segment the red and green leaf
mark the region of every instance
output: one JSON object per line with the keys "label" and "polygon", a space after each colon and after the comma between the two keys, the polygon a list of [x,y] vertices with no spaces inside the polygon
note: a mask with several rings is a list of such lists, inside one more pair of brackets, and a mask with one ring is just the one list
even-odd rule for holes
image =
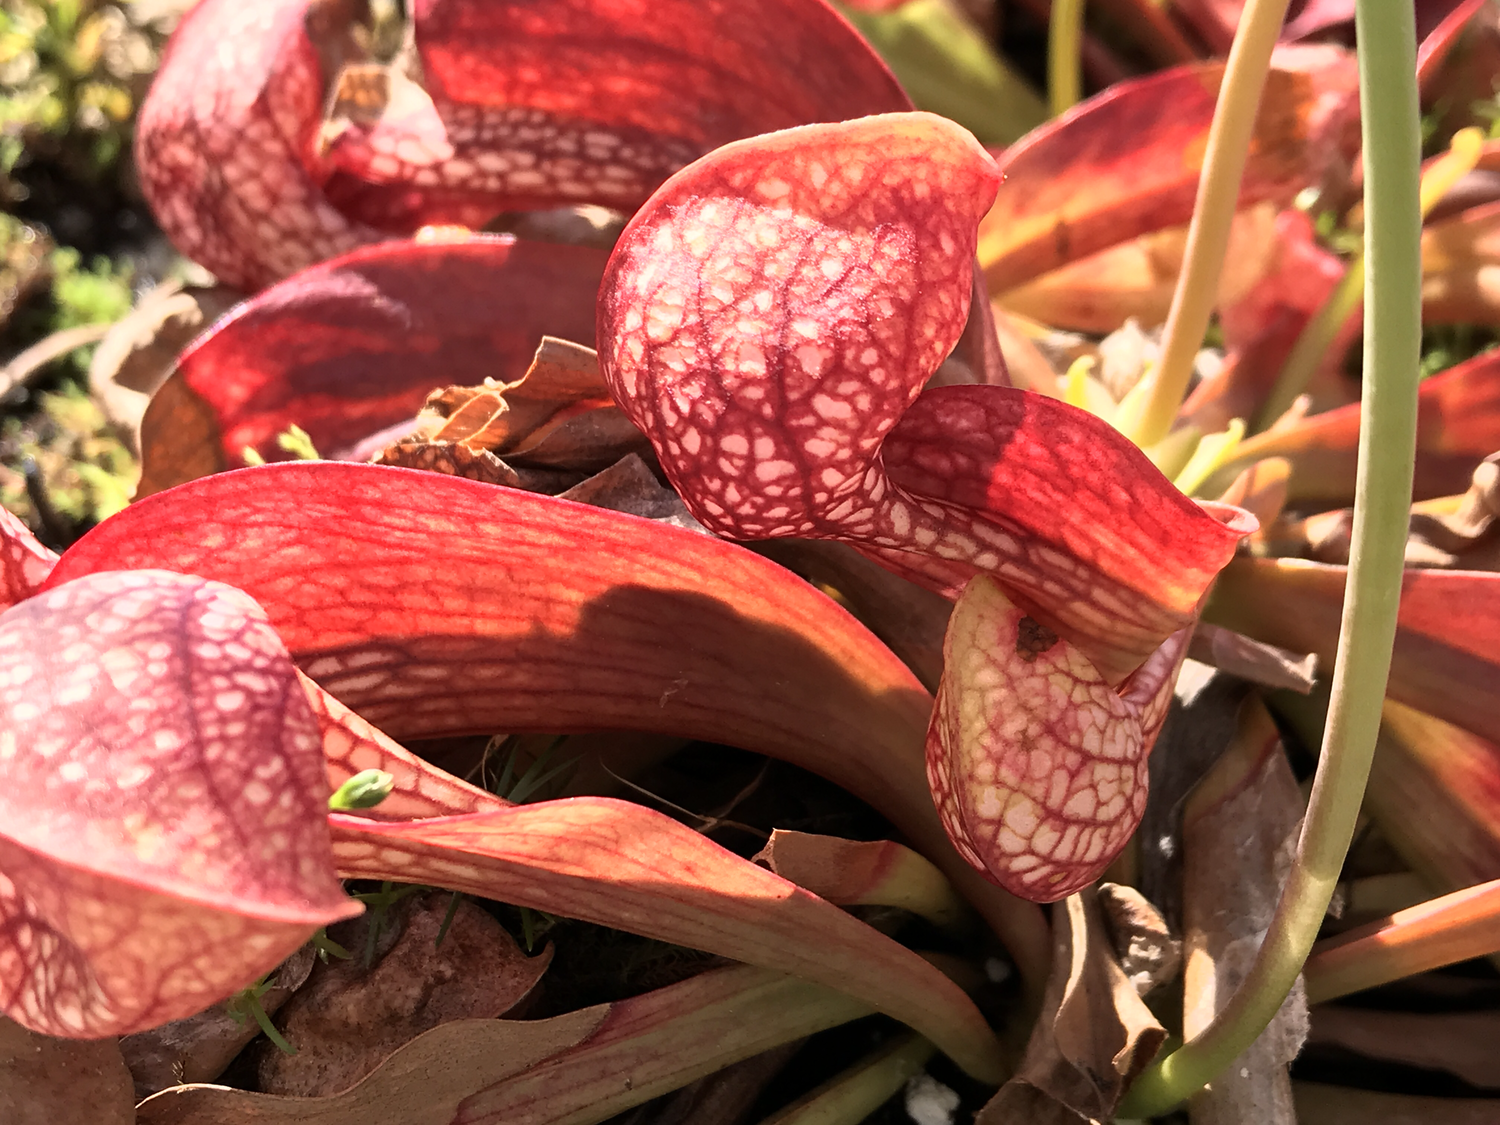
{"label": "red and green leaf", "polygon": [[[1500,353],[1487,353],[1422,381],[1418,393],[1418,431],[1413,494],[1419,500],[1465,492],[1476,464],[1500,448]],[[1241,443],[1232,462],[1219,477],[1225,485],[1244,464],[1267,457],[1283,457],[1290,463],[1289,500],[1306,504],[1345,505],[1352,503],[1359,432],[1358,403],[1306,417],[1281,428],[1266,431]]]}

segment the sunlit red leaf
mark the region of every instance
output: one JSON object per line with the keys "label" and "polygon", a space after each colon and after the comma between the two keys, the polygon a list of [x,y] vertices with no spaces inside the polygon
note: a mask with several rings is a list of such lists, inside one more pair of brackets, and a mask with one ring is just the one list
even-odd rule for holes
{"label": "sunlit red leaf", "polygon": [[192,478],[175,469],[183,456],[182,398],[194,404],[212,435],[206,445],[215,469],[239,466],[243,448],[252,447],[269,461],[286,458],[274,438],[294,424],[307,431],[319,452],[330,455],[417,414],[431,389],[450,383],[481,383],[487,376],[511,383],[525,374],[541,336],[552,335],[592,343],[594,302],[605,256],[597,250],[517,241],[508,236],[478,236],[458,242],[393,242],[360,250],[301,272],[244,303],[184,352],[169,390],[147,410],[142,436],[145,480],[141,496]]}
{"label": "sunlit red leaf", "polygon": [[830,121],[910,108],[910,103],[878,56],[822,0],[764,0],[756,4],[670,0],[653,4],[647,17],[638,5],[618,0],[581,4],[574,0],[505,0],[478,5],[457,0],[420,0],[412,10],[424,80],[452,151],[440,160],[402,161],[404,131],[395,129],[360,138],[359,153],[334,145],[333,160],[366,181],[420,185],[427,196],[485,194],[493,211],[588,201],[631,212],[671,173],[709,150],[739,138],[815,121]]}
{"label": "sunlit red leaf", "polygon": [[1178,633],[1117,692],[1075,647],[1013,605],[994,582],[982,576],[971,583],[955,607],[946,642],[944,674],[927,739],[927,777],[944,824],[966,860],[1014,893],[1040,902],[1061,899],[1096,880],[1134,832],[1146,807],[1147,757],[1166,714],[1166,703],[1189,638],[1186,629]]}
{"label": "sunlit red leaf", "polygon": [[966,132],[940,119],[916,113],[793,130],[722,148],[674,177],[633,220],[618,244],[600,294],[600,364],[622,406],[652,440],[664,469],[697,518],[733,538],[828,538],[851,542],[894,569],[952,595],[977,571],[993,571],[1048,624],[1057,624],[1117,683],[1189,618],[1200,594],[1249,526],[1233,511],[1206,512],[1186,499],[1108,424],[1056,401],[1009,388],[968,385],[922,389],[964,324],[973,223],[994,192],[995,166]]}
{"label": "sunlit red leaf", "polygon": [[[1166,319],[1186,248],[1187,227],[1179,226],[1149,232],[1069,263],[1002,294],[995,299],[1006,309],[1053,327],[1103,335],[1117,330],[1132,316],[1147,328],[1160,326]],[[1242,211],[1232,222],[1229,246],[1218,289],[1219,308],[1232,307],[1246,297],[1280,261],[1280,245],[1271,228],[1277,216],[1269,203]]]}
{"label": "sunlit red leaf", "polygon": [[368,124],[347,121],[321,153],[321,111],[328,85],[353,46],[347,31],[355,5],[304,0],[204,0],[181,22],[139,120],[136,152],[146,194],[164,228],[180,248],[230,284],[253,289],[363,243],[436,221],[478,226],[503,210],[589,201],[632,210],[672,171],[725,141],[787,126],[908,108],[906,97],[874,52],[822,0],[769,0],[754,7],[673,0],[653,6],[649,18],[624,0],[582,6],[570,0],[475,5],[426,0],[412,10],[426,92],[407,81],[393,111]]}
{"label": "sunlit red leaf", "polygon": [[256,604],[238,590],[198,578],[155,572],[97,574],[53,587],[0,615],[0,747],[7,783],[0,791],[0,1000],[8,1014],[36,1031],[86,1037],[122,1034],[186,1016],[248,984],[300,946],[317,926],[360,912],[335,880],[325,815],[327,791],[320,736],[282,644]]}
{"label": "sunlit red leaf", "polygon": [[1313,1002],[1332,999],[1420,972],[1500,951],[1500,879],[1458,891],[1317,943],[1304,968],[1309,998]]}
{"label": "sunlit red leaf", "polygon": [[[1227,362],[1217,375],[1203,379],[1184,404],[1181,415],[1207,433],[1222,431],[1234,418],[1257,419],[1308,320],[1322,307],[1345,272],[1347,264],[1320,244],[1311,221],[1302,211],[1284,210],[1276,216],[1274,234],[1269,237],[1274,263],[1257,284],[1218,311],[1225,340]],[[1360,330],[1360,319],[1352,316],[1324,355],[1307,390],[1322,408],[1341,406],[1357,395],[1357,389],[1336,378],[1348,347]]]}
{"label": "sunlit red leaf", "polygon": [[56,553],[42,545],[19,518],[7,510],[0,508],[0,611],[5,609],[33,595],[40,587],[55,564],[58,557]]}
{"label": "sunlit red leaf", "polygon": [[[1500,712],[1495,705],[1495,687],[1500,670],[1500,573],[1408,569],[1403,576],[1399,622],[1387,694],[1392,698],[1494,741],[1500,741]],[[1213,621],[1296,651],[1316,653],[1325,668],[1333,666],[1347,568],[1293,559],[1243,559],[1232,562],[1223,572],[1207,613]]]}
{"label": "sunlit red leaf", "polygon": [[459,817],[404,823],[375,823],[343,814],[330,815],[339,870],[345,877],[424,882],[633,932],[792,974],[848,994],[917,1028],[976,1077],[993,1081],[1000,1075],[999,1045],[966,994],[922,958],[839,909],[712,842],[695,830],[636,804],[604,798],[572,798]]}
{"label": "sunlit red leaf", "polygon": [[1472,107],[1493,97],[1493,77],[1500,62],[1500,9],[1490,0],[1423,0],[1417,4],[1418,34],[1432,30],[1422,38],[1417,57],[1418,77],[1424,110],[1437,135],[1444,138],[1458,128],[1476,123]]}
{"label": "sunlit red leaf", "polygon": [[[1500,447],[1500,352],[1490,352],[1422,381],[1418,394],[1418,445],[1415,466],[1414,497],[1419,500],[1465,492],[1476,464]],[[1346,505],[1352,502],[1359,427],[1359,406],[1354,404],[1304,418],[1286,427],[1267,431],[1241,442],[1233,464],[1221,475],[1225,482],[1246,463],[1272,456],[1285,458],[1292,468],[1287,491],[1290,501]]]}
{"label": "sunlit red leaf", "polygon": [[[1058,267],[1144,233],[1185,224],[1189,219],[1223,65],[1211,63],[1184,66],[1118,84],[1037,130],[1005,152],[1000,163],[1007,180],[981,227],[978,254],[992,293],[1000,293]],[[1322,51],[1281,57],[1268,77],[1240,196],[1242,208],[1264,200],[1289,202],[1300,188],[1319,181],[1325,169],[1352,154],[1357,143],[1354,63],[1345,53]]]}
{"label": "sunlit red leaf", "polygon": [[137,503],[93,530],[64,556],[53,582],[101,569],[163,567],[234,581],[260,602],[305,671],[339,699],[396,738],[502,731],[645,730],[732,744],[793,760],[836,781],[880,809],[974,901],[1029,969],[1036,969],[1041,918],[985,886],[951,850],[926,793],[919,748],[932,700],[897,658],[829,599],[781,568],[734,545],[621,514],[433,474],[358,464],[323,462],[274,465],[211,477]]}

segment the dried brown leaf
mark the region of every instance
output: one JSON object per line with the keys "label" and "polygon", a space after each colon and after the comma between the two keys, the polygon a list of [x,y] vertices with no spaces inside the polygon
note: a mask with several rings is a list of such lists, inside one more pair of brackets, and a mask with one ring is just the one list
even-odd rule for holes
{"label": "dried brown leaf", "polygon": [[375,459],[376,463],[439,473],[508,487],[521,487],[521,479],[516,470],[487,449],[474,449],[462,443],[442,443],[403,439],[385,448]]}
{"label": "dried brown leaf", "polygon": [[689,512],[676,492],[660,483],[642,458],[636,454],[629,454],[610,466],[559,494],[564,499],[660,521],[708,535],[702,526]]}
{"label": "dried brown leaf", "polygon": [[1162,914],[1136,888],[1107,882],[1100,885],[1098,897],[1115,953],[1122,969],[1139,995],[1144,996],[1157,987],[1174,979],[1181,965],[1181,942],[1173,936]]}
{"label": "dried brown leaf", "polygon": [[[171,1022],[163,1026],[123,1037],[119,1045],[134,1079],[137,1100],[178,1084],[211,1082],[218,1077],[245,1046],[261,1033],[254,1020],[232,1017],[225,1005],[216,1005],[193,1016]],[[317,953],[310,944],[302,947],[281,965],[271,979],[269,988],[260,995],[261,1006],[268,1015],[275,1015],[311,973]]]}
{"label": "dried brown leaf", "polygon": [[86,1040],[56,1038],[31,1031],[0,1016],[0,1120],[7,1125],[70,1125],[87,1121],[90,1125],[131,1125],[136,1119],[131,1078],[116,1039]]}
{"label": "dried brown leaf", "polygon": [[594,1033],[609,1014],[611,1007],[603,1005],[540,1021],[460,1020],[441,1025],[411,1041],[350,1091],[324,1098],[294,1098],[207,1085],[173,1087],[144,1101],[137,1109],[139,1125],[369,1125],[373,1122],[399,1122],[403,1125],[450,1125],[460,1102],[472,1092],[521,1072],[581,1042]]}
{"label": "dried brown leaf", "polygon": [[141,421],[139,439],[143,472],[134,497],[139,500],[171,487],[216,473],[229,467],[224,455],[218,425],[212,408],[186,382],[179,373],[173,373],[156,391]]}
{"label": "dried brown leaf", "polygon": [[1166,1035],[1116,960],[1095,891],[1087,888],[1054,907],[1054,960],[1042,1011],[1018,1072],[976,1116],[975,1125],[1005,1125],[1023,1121],[1031,1125],[1074,1125],[1081,1120],[1109,1119],[1130,1081],[1152,1060]]}
{"label": "dried brown leaf", "polygon": [[424,435],[395,442],[375,458],[380,463],[425,469],[552,494],[577,482],[577,474],[599,472],[629,454],[649,453],[649,442],[611,400],[599,374],[596,354],[588,347],[545,336],[524,377],[509,384],[488,380],[481,386],[449,386],[430,393],[419,418]]}
{"label": "dried brown leaf", "polygon": [[1207,622],[1199,622],[1189,646],[1189,656],[1205,664],[1215,667],[1252,682],[1307,694],[1312,690],[1316,677],[1318,662],[1315,654],[1298,654]]}
{"label": "dried brown leaf", "polygon": [[132,312],[110,327],[94,353],[89,370],[91,390],[109,418],[137,442],[142,418],[151,397],[171,373],[176,357],[192,338],[230,308],[243,294],[223,286],[182,288],[169,281],[146,295]]}
{"label": "dried brown leaf", "polygon": [[[1500,571],[1500,452],[1487,458],[1476,468],[1467,494],[1413,505],[1404,563],[1409,567]],[[1323,562],[1342,564],[1348,563],[1353,520],[1352,508],[1314,515],[1292,525],[1275,529],[1272,541],[1278,553],[1303,555]]]}
{"label": "dried brown leaf", "polygon": [[516,444],[509,456],[525,464],[587,472],[598,471],[631,454],[654,456],[649,441],[617,405],[582,406],[562,411]]}
{"label": "dried brown leaf", "polygon": [[319,1098],[351,1088],[408,1041],[438,1025],[464,1019],[499,1017],[513,1010],[534,988],[552,960],[551,946],[536,957],[528,957],[493,917],[469,900],[460,898],[441,943],[436,942],[451,901],[449,893],[433,893],[402,901],[392,912],[400,934],[379,962],[366,971],[361,954],[370,915],[347,927],[337,927],[339,940],[356,953],[351,960],[332,959],[316,967],[308,984],[283,1008],[282,1032],[298,1051],[292,1056],[270,1046],[263,1052],[259,1069],[261,1089],[269,1093]]}
{"label": "dried brown leaf", "polygon": [[[1295,846],[1303,810],[1301,794],[1285,758],[1275,724],[1259,700],[1251,696],[1241,708],[1239,729],[1230,747],[1196,789],[1184,809],[1184,1035],[1189,1038],[1203,1029],[1234,994],[1252,965],[1277,904]],[[1300,1049],[1308,1028],[1306,998],[1300,980],[1268,1028],[1213,1084],[1190,1102],[1194,1125],[1296,1124],[1287,1065]]]}

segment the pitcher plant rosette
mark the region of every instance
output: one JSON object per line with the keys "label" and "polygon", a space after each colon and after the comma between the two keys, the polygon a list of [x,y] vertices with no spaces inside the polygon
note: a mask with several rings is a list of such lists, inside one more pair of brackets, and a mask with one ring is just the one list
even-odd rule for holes
{"label": "pitcher plant rosette", "polygon": [[[9,1018],[43,1036],[89,1039],[139,1034],[242,996],[325,927],[361,913],[340,880],[420,884],[624,931],[740,962],[594,1009],[467,1028],[490,1052],[436,1088],[422,1121],[599,1120],[773,1047],[877,1011],[911,1029],[887,1048],[908,1074],[937,1049],[978,1084],[1005,1085],[981,1120],[1002,1120],[1035,1091],[1060,1113],[1159,1112],[1207,1080],[1197,1043],[1237,1044],[1275,988],[1260,977],[1194,1016],[1204,985],[1189,960],[1183,1051],[1145,1070],[1166,1033],[1139,1001],[1099,923],[1139,872],[1152,760],[1189,649],[1263,685],[1298,683],[1291,661],[1311,653],[1336,674],[1331,703],[1271,701],[1313,741],[1390,697],[1366,811],[1437,892],[1500,879],[1492,805],[1469,800],[1480,835],[1460,876],[1451,846],[1402,829],[1391,786],[1421,784],[1433,810],[1463,801],[1463,783],[1425,748],[1441,735],[1487,779],[1497,766],[1494,566],[1476,563],[1494,514],[1491,453],[1500,447],[1500,363],[1480,355],[1413,391],[1417,506],[1448,563],[1412,548],[1384,648],[1344,592],[1376,532],[1355,473],[1358,436],[1382,420],[1336,370],[1366,267],[1325,249],[1293,199],[1358,199],[1359,84],[1352,55],[1333,47],[1271,53],[1280,14],[1248,3],[1229,66],[1174,57],[1187,39],[1153,16],[1136,31],[1179,65],[1111,88],[996,153],[948,118],[915,110],[880,56],[823,0],[638,4],[416,0],[401,56],[375,61],[353,6],[297,0],[202,0],[180,23],[139,118],[135,148],[146,198],[174,244],[243,298],[179,354],[139,423],[144,479],[135,502],[56,555],[10,514],[0,520],[0,1001]],[[642,803],[595,792],[519,804],[446,772],[402,744],[460,735],[637,731],[753,751],[816,772],[885,816],[902,843],[776,833],[757,864]],[[1317,1001],[1497,948],[1495,898],[1482,886],[1334,938],[1264,919]],[[1193,947],[1206,900],[1191,867],[1232,799],[1289,772],[1275,732],[1252,703],[1221,762],[1160,798],[1170,836],[1190,843],[1182,924]],[[197,1081],[142,1101],[141,1121],[294,1120],[387,1097],[460,1039],[438,1027],[402,1047],[353,1090],[303,1105]],[[1442,215],[1436,200],[1491,155],[1464,133],[1423,178],[1429,317],[1480,264],[1490,202]],[[1166,336],[1131,388],[1051,366],[1032,320],[1104,334],[1157,305]],[[1364,122],[1370,302],[1416,288],[1380,247],[1389,175]],[[875,903],[925,913],[968,958],[925,957],[845,909]],[[976,1005],[974,913],[1003,946],[1023,984],[1007,1012]],[[1423,47],[1429,87],[1463,74],[1446,45],[1461,33],[1500,43],[1500,26],[1470,3]],[[1134,294],[1122,280],[1147,246],[1175,245],[1182,275],[1218,278],[1199,300],[1186,280]],[[1393,656],[1362,697],[1338,652],[1340,629]],[[1298,882],[1330,815],[1316,786],[1285,902],[1316,902]],[[1189,380],[1186,368],[1216,306],[1228,363]],[[1067,1092],[1097,1061],[1067,1045],[1085,1003],[1109,1075]],[[1317,784],[1357,811],[1365,779],[1329,779],[1345,751],[1330,743]],[[287,461],[290,428],[329,460]],[[881,1071],[883,1054],[831,1087],[853,1091]],[[857,14],[877,42],[886,12]]]}

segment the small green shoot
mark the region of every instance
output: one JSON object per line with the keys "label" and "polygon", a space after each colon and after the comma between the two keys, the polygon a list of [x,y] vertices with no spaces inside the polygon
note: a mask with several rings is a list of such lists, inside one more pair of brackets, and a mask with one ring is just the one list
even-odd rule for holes
{"label": "small green shoot", "polygon": [[249,1018],[253,1018],[263,1033],[279,1050],[288,1055],[297,1055],[297,1049],[285,1039],[272,1022],[261,1001],[261,997],[270,987],[270,973],[233,996],[225,1002],[227,1014],[237,1023],[242,1024]]}
{"label": "small green shoot", "polygon": [[398,887],[392,881],[384,881],[380,891],[357,894],[350,896],[368,906],[366,938],[362,961],[366,969],[373,966],[377,943],[389,920],[390,908],[409,895],[429,888],[424,885],[405,885]]}
{"label": "small green shoot", "polygon": [[342,960],[348,960],[352,958],[352,954],[340,944],[334,941],[328,936],[326,927],[319,927],[309,940],[314,947],[318,957],[324,964],[328,963],[330,956]]}
{"label": "small green shoot", "polygon": [[434,941],[434,948],[440,947],[453,921],[460,902],[463,897],[462,892],[454,891],[451,896],[449,904]]}
{"label": "small green shoot", "polygon": [[327,799],[330,811],[358,810],[372,808],[383,802],[393,790],[394,775],[377,769],[366,769],[349,778]]}

